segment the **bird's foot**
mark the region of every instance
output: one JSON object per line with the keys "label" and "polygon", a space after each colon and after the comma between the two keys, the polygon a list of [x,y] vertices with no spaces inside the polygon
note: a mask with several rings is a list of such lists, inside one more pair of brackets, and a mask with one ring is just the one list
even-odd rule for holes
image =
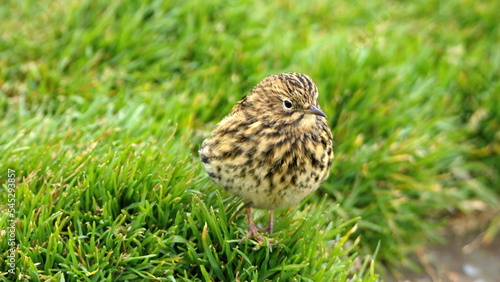
{"label": "bird's foot", "polygon": [[266,233],[271,234],[274,232],[274,229],[272,225],[268,225],[266,229]]}
{"label": "bird's foot", "polygon": [[[258,228],[254,223],[251,214],[251,210],[249,206],[246,206],[246,210],[248,218],[249,224],[249,228],[247,234],[240,241],[240,242],[244,241],[248,239],[254,239],[259,245],[268,242],[270,251],[272,251],[272,244],[276,244],[277,242],[278,241],[272,238],[267,238],[260,234],[258,230]],[[269,234],[273,232],[273,223],[272,225],[274,215],[272,212],[271,215],[270,222],[266,230]]]}
{"label": "bird's foot", "polygon": [[274,245],[278,243],[278,241],[277,240],[272,238],[268,238],[264,236],[260,233],[259,234],[258,229],[255,225],[251,225],[247,233],[240,241],[241,242],[245,241],[249,239],[255,240],[259,246],[262,245],[269,245],[269,249],[272,253],[272,245]]}

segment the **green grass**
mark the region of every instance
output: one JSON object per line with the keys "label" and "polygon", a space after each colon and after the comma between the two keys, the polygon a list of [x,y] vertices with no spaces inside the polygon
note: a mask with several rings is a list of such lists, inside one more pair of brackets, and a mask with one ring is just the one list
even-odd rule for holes
{"label": "green grass", "polygon": [[[472,213],[470,202],[482,201],[495,211],[500,211],[499,151],[500,59],[500,35],[496,1],[377,1],[363,2],[318,0],[314,1],[156,1],[8,1],[1,6],[2,30],[0,40],[0,203],[0,279],[14,278],[8,274],[8,201],[7,169],[16,170],[16,197],[17,279],[26,280],[112,281],[117,280],[246,280],[266,281],[377,280],[378,274],[397,266],[416,267],[407,257],[420,245],[441,240],[437,231],[452,213]],[[272,248],[238,241],[245,234],[246,223],[242,204],[208,180],[197,157],[197,147],[232,106],[265,76],[285,71],[304,72],[314,79],[320,90],[320,102],[334,134],[336,156],[330,177],[319,191],[295,208],[278,211],[274,236],[280,242]],[[487,231],[490,235],[498,232],[498,215]],[[256,211],[257,222],[266,222],[266,213]]]}

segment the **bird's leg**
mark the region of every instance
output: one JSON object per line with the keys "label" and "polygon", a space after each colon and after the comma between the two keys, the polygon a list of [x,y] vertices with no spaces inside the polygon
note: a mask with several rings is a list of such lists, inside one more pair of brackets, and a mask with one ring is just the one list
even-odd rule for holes
{"label": "bird's leg", "polygon": [[249,228],[246,238],[250,238],[256,235],[258,235],[258,231],[256,226],[254,223],[251,212],[251,208],[248,204],[246,207],[246,212],[249,224]]}
{"label": "bird's leg", "polygon": [[267,232],[268,234],[272,234],[274,230],[274,210],[270,210],[269,215],[269,222],[267,228]]}
{"label": "bird's leg", "polygon": [[[249,225],[249,229],[245,237],[241,239],[241,241],[240,242],[253,237],[259,243],[263,243],[267,241],[272,244],[277,243],[277,241],[273,239],[265,239],[264,236],[260,235],[259,234],[257,227],[254,222],[252,216],[251,212],[251,208],[248,204],[246,207],[246,211],[248,219]],[[272,223],[274,217],[274,213],[275,212],[271,211],[270,226],[268,226],[267,230],[272,232],[273,228],[273,224]],[[269,249],[272,253],[272,247],[273,246],[269,245]]]}

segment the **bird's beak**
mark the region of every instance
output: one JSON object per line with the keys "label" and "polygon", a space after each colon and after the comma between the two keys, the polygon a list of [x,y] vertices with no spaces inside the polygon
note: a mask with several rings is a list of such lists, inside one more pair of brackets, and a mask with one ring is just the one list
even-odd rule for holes
{"label": "bird's beak", "polygon": [[305,109],[304,112],[308,114],[312,114],[322,116],[326,118],[327,117],[325,113],[320,110],[320,109],[315,106],[311,105],[311,106]]}

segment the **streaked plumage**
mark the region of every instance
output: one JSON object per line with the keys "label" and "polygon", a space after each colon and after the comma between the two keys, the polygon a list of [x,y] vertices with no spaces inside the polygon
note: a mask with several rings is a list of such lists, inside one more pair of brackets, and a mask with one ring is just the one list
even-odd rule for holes
{"label": "streaked plumage", "polygon": [[[295,73],[282,73],[265,78],[234,106],[230,113],[216,126],[210,138],[204,141],[199,151],[202,163],[211,179],[232,193],[242,198],[248,207],[271,210],[284,208],[298,203],[315,190],[328,176],[333,157],[332,136],[326,121],[326,115],[321,111],[317,102],[318,92],[317,87],[307,75]],[[255,235],[256,231],[250,216],[250,228],[249,235]],[[270,227],[272,232],[272,221]]]}

